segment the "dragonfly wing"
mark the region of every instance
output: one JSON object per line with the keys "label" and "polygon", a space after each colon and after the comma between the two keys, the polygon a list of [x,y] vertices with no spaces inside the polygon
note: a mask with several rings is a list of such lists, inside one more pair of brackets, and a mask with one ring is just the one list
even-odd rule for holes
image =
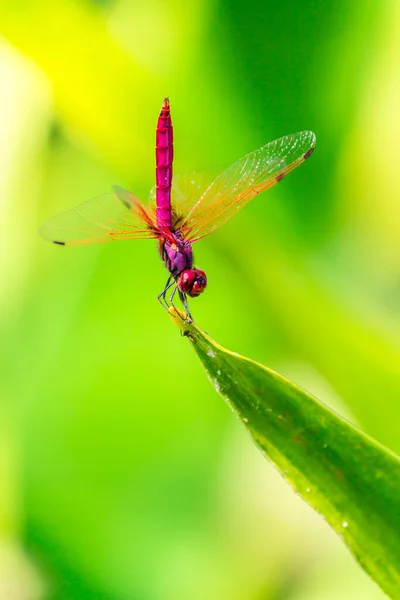
{"label": "dragonfly wing", "polygon": [[80,245],[93,244],[118,240],[149,239],[157,237],[157,232],[151,212],[147,211],[131,193],[115,185],[113,193],[105,194],[83,203],[72,209],[55,216],[46,221],[40,229],[40,234],[47,240],[60,245]]}
{"label": "dragonfly wing", "polygon": [[[221,166],[220,168],[208,169],[200,172],[194,171],[186,172],[174,175],[172,184],[171,195],[172,217],[173,228],[177,229],[205,191],[221,172]],[[156,185],[150,190],[149,203],[155,213],[156,208]]]}
{"label": "dragonfly wing", "polygon": [[[225,170],[209,185],[202,192],[192,204],[191,208],[179,224],[183,237],[189,241],[193,242],[211,233],[227,221],[242,208],[255,196],[280,181],[283,177],[305,161],[311,155],[316,143],[315,133],[304,131],[280,138],[249,154],[240,159]],[[187,201],[185,205],[187,210]]]}

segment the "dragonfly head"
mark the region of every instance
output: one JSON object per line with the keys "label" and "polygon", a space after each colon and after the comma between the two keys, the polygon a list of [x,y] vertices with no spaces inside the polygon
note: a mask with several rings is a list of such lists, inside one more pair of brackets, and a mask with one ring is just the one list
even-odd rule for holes
{"label": "dragonfly head", "polygon": [[204,290],[207,284],[207,278],[205,272],[197,268],[192,268],[190,269],[186,269],[180,274],[177,282],[178,288],[180,291],[192,297],[196,297],[200,295]]}

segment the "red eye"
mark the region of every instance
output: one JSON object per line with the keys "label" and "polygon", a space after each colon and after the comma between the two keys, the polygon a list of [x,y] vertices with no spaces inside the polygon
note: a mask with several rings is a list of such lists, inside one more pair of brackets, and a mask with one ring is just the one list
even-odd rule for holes
{"label": "red eye", "polygon": [[178,283],[178,287],[183,293],[187,294],[192,297],[195,297],[199,295],[203,292],[207,284],[207,279],[205,273],[201,270],[196,268],[184,270],[179,277]]}

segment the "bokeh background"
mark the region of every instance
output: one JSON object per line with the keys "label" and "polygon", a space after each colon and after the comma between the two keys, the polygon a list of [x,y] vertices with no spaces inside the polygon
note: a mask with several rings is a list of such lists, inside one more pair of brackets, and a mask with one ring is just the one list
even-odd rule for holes
{"label": "bokeh background", "polygon": [[191,303],[197,322],[224,346],[264,363],[294,380],[396,452],[400,452],[400,216],[398,202],[400,191],[400,5],[397,0],[288,0],[284,3],[254,0],[145,0],[1,0],[0,15],[0,600],[376,600],[384,598],[328,526],[280,479],[209,384],[193,352],[155,300],[167,276],[153,242],[145,241],[66,249],[44,243],[36,232],[43,219],[107,191],[117,182],[145,199],[154,180],[155,123],[164,95],[170,95],[175,133],[175,172],[204,169],[233,161],[276,137],[307,128],[317,134],[317,149],[311,159],[282,183],[253,201],[241,214],[196,247],[197,264],[207,272],[210,285],[203,297]]}

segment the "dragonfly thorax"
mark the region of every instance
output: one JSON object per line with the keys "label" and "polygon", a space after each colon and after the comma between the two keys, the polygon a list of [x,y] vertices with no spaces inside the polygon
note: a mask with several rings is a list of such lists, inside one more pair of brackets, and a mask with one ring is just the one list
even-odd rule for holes
{"label": "dragonfly thorax", "polygon": [[164,238],[159,241],[159,250],[161,257],[172,277],[176,280],[178,288],[181,292],[195,298],[203,292],[207,284],[207,279],[205,273],[200,269],[193,267],[193,257],[191,243],[181,239],[179,232],[175,232],[173,241]]}
{"label": "dragonfly thorax", "polygon": [[159,240],[159,250],[161,257],[164,262],[166,267],[172,276],[176,279],[185,269],[191,269],[193,262],[192,248],[190,243],[181,239],[175,233],[173,241],[164,238]]}

